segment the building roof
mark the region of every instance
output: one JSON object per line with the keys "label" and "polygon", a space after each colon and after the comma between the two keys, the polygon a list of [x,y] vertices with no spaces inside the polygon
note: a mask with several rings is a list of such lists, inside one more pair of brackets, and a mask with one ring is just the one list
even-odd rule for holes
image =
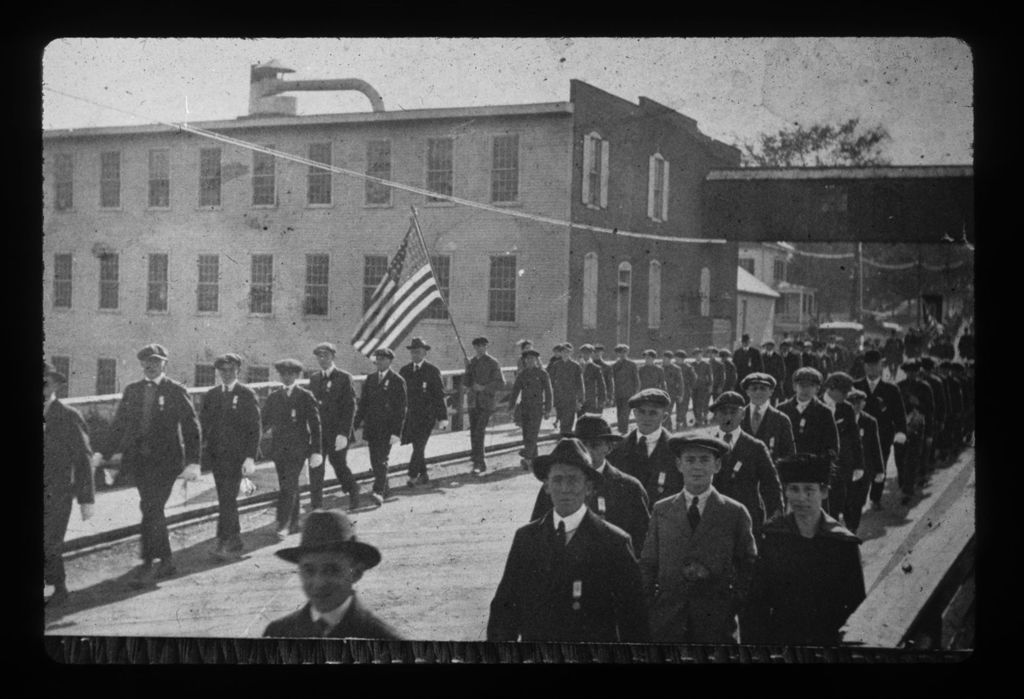
{"label": "building roof", "polygon": [[742,267],[737,267],[737,293],[763,296],[773,298],[777,298],[781,295]]}
{"label": "building roof", "polygon": [[782,281],[777,283],[775,288],[780,292],[797,292],[812,293],[816,292],[816,288],[784,281]]}
{"label": "building roof", "polygon": [[861,167],[807,167],[712,169],[706,174],[705,181],[802,180],[850,180],[883,178],[900,179],[973,177],[973,165],[954,165],[952,166],[883,166]]}

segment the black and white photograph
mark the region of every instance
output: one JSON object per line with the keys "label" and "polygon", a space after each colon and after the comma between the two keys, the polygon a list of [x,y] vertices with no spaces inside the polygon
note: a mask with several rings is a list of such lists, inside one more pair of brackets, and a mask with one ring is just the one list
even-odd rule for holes
{"label": "black and white photograph", "polygon": [[60,38],[42,51],[43,633],[47,638],[124,637],[707,645],[970,653],[975,644],[975,68],[970,44],[954,37],[791,37],[338,38]]}

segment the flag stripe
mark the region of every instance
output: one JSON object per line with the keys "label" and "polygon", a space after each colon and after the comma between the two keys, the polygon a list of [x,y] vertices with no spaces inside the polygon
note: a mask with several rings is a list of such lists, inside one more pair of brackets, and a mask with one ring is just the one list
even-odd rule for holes
{"label": "flag stripe", "polygon": [[393,309],[386,319],[378,327],[374,329],[373,336],[375,344],[373,347],[367,346],[363,348],[363,352],[371,352],[378,347],[390,345],[393,340],[390,336],[396,328],[407,323],[411,325],[418,317],[422,313],[422,309],[415,311],[417,305],[425,297],[431,301],[434,297],[439,298],[439,292],[431,277],[414,290],[410,290]]}
{"label": "flag stripe", "polygon": [[400,287],[385,301],[381,305],[378,311],[368,324],[370,334],[378,334],[379,329],[385,325],[393,314],[402,310],[398,306],[407,298],[410,293],[414,293],[413,287],[425,282],[433,285],[433,277],[428,267],[424,267],[416,273],[414,277]]}

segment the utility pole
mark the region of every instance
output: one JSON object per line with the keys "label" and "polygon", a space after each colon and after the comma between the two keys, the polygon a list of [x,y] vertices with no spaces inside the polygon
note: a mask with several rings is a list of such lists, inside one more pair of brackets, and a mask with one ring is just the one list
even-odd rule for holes
{"label": "utility pole", "polygon": [[862,322],[863,300],[863,257],[862,242],[857,242],[855,248],[855,262],[853,272],[853,293],[851,301],[851,319],[858,322]]}

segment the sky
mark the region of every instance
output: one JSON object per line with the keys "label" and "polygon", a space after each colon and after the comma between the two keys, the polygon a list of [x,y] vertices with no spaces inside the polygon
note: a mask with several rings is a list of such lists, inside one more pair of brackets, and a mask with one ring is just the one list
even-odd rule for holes
{"label": "sky", "polygon": [[[233,119],[248,112],[249,65],[275,59],[295,71],[284,79],[359,78],[367,81],[382,95],[386,110],[414,109],[568,101],[570,79],[579,79],[634,102],[643,95],[693,117],[705,134],[734,145],[795,124],[836,123],[855,117],[865,126],[883,125],[892,137],[886,152],[896,165],[973,164],[973,67],[970,46],[955,38],[586,38],[97,39],[64,38],[48,44],[43,56],[43,129]],[[360,93],[297,93],[299,115],[369,111],[369,102]],[[49,92],[46,87],[103,105],[97,106]]]}

